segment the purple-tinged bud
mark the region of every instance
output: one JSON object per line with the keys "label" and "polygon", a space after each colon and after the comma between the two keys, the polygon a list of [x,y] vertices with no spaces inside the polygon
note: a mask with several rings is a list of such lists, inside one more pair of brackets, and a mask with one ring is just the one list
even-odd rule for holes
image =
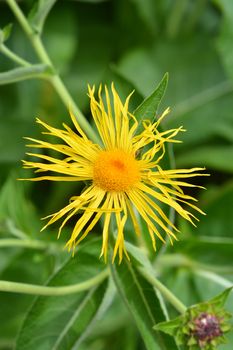
{"label": "purple-tinged bud", "polygon": [[213,314],[205,312],[202,312],[198,317],[193,320],[194,328],[192,332],[198,343],[200,347],[204,347],[206,345],[205,344],[209,343],[214,339],[223,335],[223,333],[221,329],[221,320]]}

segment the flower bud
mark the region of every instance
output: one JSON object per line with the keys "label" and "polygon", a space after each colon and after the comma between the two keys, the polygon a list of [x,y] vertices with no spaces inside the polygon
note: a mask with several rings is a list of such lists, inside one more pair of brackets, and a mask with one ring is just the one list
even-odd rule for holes
{"label": "flower bud", "polygon": [[195,350],[199,349],[204,350],[216,350],[218,345],[226,343],[225,334],[230,331],[231,327],[229,320],[231,318],[231,314],[224,310],[223,306],[232,288],[228,288],[222,293],[210,301],[194,305],[187,309],[185,313],[173,320],[157,324],[154,328],[174,336],[178,345],[182,345],[189,350]]}

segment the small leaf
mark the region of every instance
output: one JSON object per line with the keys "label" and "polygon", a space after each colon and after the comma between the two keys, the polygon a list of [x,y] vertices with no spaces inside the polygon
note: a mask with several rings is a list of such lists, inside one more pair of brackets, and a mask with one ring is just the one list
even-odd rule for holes
{"label": "small leaf", "polygon": [[120,265],[115,264],[111,266],[112,275],[121,296],[128,308],[134,319],[143,339],[147,349],[152,350],[162,349],[165,350],[178,350],[175,342],[171,337],[154,332],[152,328],[157,322],[161,322],[166,320],[164,313],[164,304],[161,304],[160,298],[159,298],[152,285],[151,286],[137,270],[134,265],[132,260],[130,263],[128,260],[124,259]]}
{"label": "small leaf", "polygon": [[2,29],[0,29],[0,45],[7,40],[10,36],[12,29],[12,25],[11,23],[7,25]]}
{"label": "small leaf", "polygon": [[168,73],[166,73],[161,81],[152,94],[141,103],[133,113],[137,119],[141,126],[139,125],[137,132],[139,134],[142,129],[142,121],[144,120],[148,120],[152,121],[155,117],[160,103],[165,93],[168,82]]}
{"label": "small leaf", "polygon": [[[106,296],[107,280],[98,285],[94,286],[88,291],[57,297],[38,297],[33,304],[25,320],[17,340],[16,347],[17,350],[41,349],[46,350],[69,350],[74,347],[76,349],[83,339],[87,330],[89,330],[91,324],[100,316],[100,312],[105,311],[103,306],[106,302]],[[82,282],[97,275],[107,267],[99,260],[97,252],[100,248],[100,240],[93,240],[81,247],[75,257],[71,258],[53,275],[48,284],[50,286],[68,285]]]}
{"label": "small leaf", "polygon": [[47,65],[43,64],[36,64],[38,65],[34,65],[26,67],[22,67],[16,68],[6,72],[0,73],[0,85],[3,85],[18,82],[23,80],[37,78],[41,78],[44,74],[48,74],[50,69]]}
{"label": "small leaf", "polygon": [[226,289],[221,293],[210,300],[209,303],[214,304],[215,304],[217,308],[223,308],[224,305],[227,299],[233,288],[233,286],[231,287]]}
{"label": "small leaf", "polygon": [[32,26],[36,31],[36,32],[40,33],[42,32],[45,21],[51,9],[54,5],[57,0],[38,0],[32,9],[29,15],[29,20]]}
{"label": "small leaf", "polygon": [[162,322],[154,326],[153,329],[160,331],[161,331],[172,336],[175,336],[177,332],[177,330],[180,326],[182,322],[183,318],[182,317],[178,317],[170,321]]}

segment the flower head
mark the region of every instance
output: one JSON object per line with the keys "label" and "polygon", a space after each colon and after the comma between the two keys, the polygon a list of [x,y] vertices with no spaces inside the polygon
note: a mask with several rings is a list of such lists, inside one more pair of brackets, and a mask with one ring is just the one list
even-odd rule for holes
{"label": "flower head", "polygon": [[54,150],[63,155],[61,160],[48,155],[29,153],[27,154],[40,158],[44,162],[23,161],[25,168],[35,168],[37,173],[46,173],[40,177],[29,179],[35,181],[41,180],[64,181],[89,181],[89,185],[81,194],[73,196],[65,207],[48,217],[49,221],[43,229],[60,219],[63,219],[58,236],[69,219],[75,215],[79,214],[71,236],[67,243],[68,249],[73,249],[79,242],[83,240],[101,218],[103,218],[103,240],[101,254],[107,259],[110,220],[115,217],[117,229],[117,236],[113,254],[113,261],[118,253],[121,262],[124,252],[128,257],[124,242],[124,227],[127,219],[131,218],[136,234],[140,234],[140,226],[135,212],[137,212],[146,223],[154,248],[156,248],[156,237],[165,242],[165,235],[169,236],[171,243],[176,237],[175,232],[179,231],[161,209],[159,202],[172,207],[184,218],[194,224],[195,217],[188,208],[198,212],[203,213],[200,209],[193,204],[194,198],[184,193],[182,187],[195,187],[188,182],[184,182],[183,179],[198,176],[203,168],[163,170],[159,164],[165,153],[165,144],[179,142],[174,137],[181,131],[185,131],[182,127],[165,131],[159,131],[159,127],[162,120],[168,113],[169,109],[165,110],[158,120],[152,122],[148,121],[143,121],[143,130],[137,134],[138,122],[128,109],[130,94],[123,105],[112,83],[111,96],[107,87],[105,87],[105,104],[103,100],[100,86],[97,100],[95,96],[95,88],[89,88],[90,105],[93,118],[103,145],[96,144],[89,140],[71,111],[71,116],[76,132],[63,123],[64,130],[51,127],[37,118],[37,122],[47,130],[46,134],[57,137],[61,142],[54,143],[28,138],[33,144],[27,146],[43,149]]}
{"label": "flower head", "polygon": [[227,342],[225,335],[233,328],[230,322],[232,315],[224,309],[224,305],[233,287],[230,287],[212,299],[211,300],[194,305],[188,308],[185,313],[174,319],[169,321],[158,323],[154,328],[170,335],[174,336],[178,345],[182,345],[189,350],[195,350],[199,349],[204,350],[216,350],[218,346]]}
{"label": "flower head", "polygon": [[219,337],[223,335],[223,331],[221,329],[221,319],[214,314],[213,313],[201,312],[197,317],[192,320],[192,326],[190,331],[190,335],[193,335],[194,337],[197,341],[200,347],[204,347],[206,343],[207,344],[214,340],[214,339]]}

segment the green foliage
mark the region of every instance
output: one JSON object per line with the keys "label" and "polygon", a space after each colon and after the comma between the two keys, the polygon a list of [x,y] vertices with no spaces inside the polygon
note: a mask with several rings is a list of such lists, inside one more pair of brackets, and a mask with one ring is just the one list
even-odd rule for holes
{"label": "green foliage", "polygon": [[[201,194],[195,189],[187,189],[188,194],[198,197],[200,206],[207,214],[195,228],[183,221],[174,218],[174,211],[170,209],[169,217],[174,220],[182,233],[174,245],[158,246],[158,252],[153,251],[148,233],[141,222],[143,235],[136,240],[131,224],[127,225],[126,236],[131,243],[126,243],[131,260],[112,265],[109,279],[85,292],[57,297],[34,297],[0,292],[1,315],[0,350],[53,349],[106,350],[182,349],[173,339],[180,320],[172,307],[139,271],[141,266],[164,283],[172,292],[190,307],[211,298],[233,284],[232,254],[233,240],[233,188],[231,176],[233,172],[233,57],[232,53],[233,31],[233,6],[230,0],[196,1],[133,0],[85,1],[25,0],[18,3],[25,14],[37,44],[41,40],[54,66],[52,71],[34,50],[34,46],[21,30],[7,5],[15,1],[1,2],[0,45],[0,180],[2,184],[0,191],[0,279],[5,280],[51,286],[73,285],[93,277],[106,267],[99,258],[98,226],[88,243],[82,246],[73,259],[62,248],[63,243],[70,234],[71,225],[57,243],[57,230],[39,233],[42,224],[39,219],[42,215],[47,215],[64,206],[69,198],[81,190],[76,183],[32,183],[25,185],[16,178],[25,176],[19,172],[20,161],[24,156],[24,136],[37,137],[38,130],[33,123],[35,115],[54,125],[69,123],[67,108],[61,102],[51,79],[54,73],[59,73],[80,108],[86,116],[90,115],[86,84],[114,83],[123,99],[135,88],[130,105],[141,126],[143,118],[152,120],[170,105],[171,112],[162,125],[163,129],[184,126],[187,132],[177,136],[184,142],[174,147],[176,167],[206,166],[211,176],[195,182],[208,188]],[[173,148],[169,147],[163,161],[163,168],[174,168]],[[219,350],[231,350],[233,335],[227,334],[228,344],[219,346]],[[233,297],[230,293],[225,307],[233,313]],[[221,298],[229,293],[229,289],[221,294]],[[152,327],[157,323],[157,333]]]}
{"label": "green foliage", "polygon": [[158,108],[165,93],[167,87],[168,81],[168,74],[166,73],[163,78],[159,84],[150,96],[145,99],[137,108],[133,113],[136,118],[141,125],[137,130],[138,135],[143,129],[142,121],[144,120],[148,120],[152,121],[155,119],[158,109]]}
{"label": "green foliage", "polygon": [[164,310],[164,305],[159,298],[153,287],[141,276],[135,267],[133,262],[129,262],[125,257],[123,263],[119,265],[115,264],[111,267],[112,274],[118,290],[129,310],[133,316],[147,348],[149,350],[161,348],[164,349],[172,349],[176,350],[177,348],[172,338],[153,333],[152,327],[154,323],[158,323],[165,319]]}
{"label": "green foliage", "polygon": [[[100,317],[107,285],[106,280],[99,285],[92,288],[88,291],[84,291],[77,294],[61,296],[62,297],[38,297],[34,302],[27,315],[17,340],[16,349],[20,350],[33,349],[58,349],[67,350],[73,347],[77,348],[84,336],[86,331],[90,328],[91,324]],[[66,262],[59,269],[50,279],[48,286],[57,286],[78,283],[82,282],[89,278],[93,277],[105,269],[105,265],[97,258],[100,247],[100,241],[85,245],[81,248],[75,258],[71,258]]]}

